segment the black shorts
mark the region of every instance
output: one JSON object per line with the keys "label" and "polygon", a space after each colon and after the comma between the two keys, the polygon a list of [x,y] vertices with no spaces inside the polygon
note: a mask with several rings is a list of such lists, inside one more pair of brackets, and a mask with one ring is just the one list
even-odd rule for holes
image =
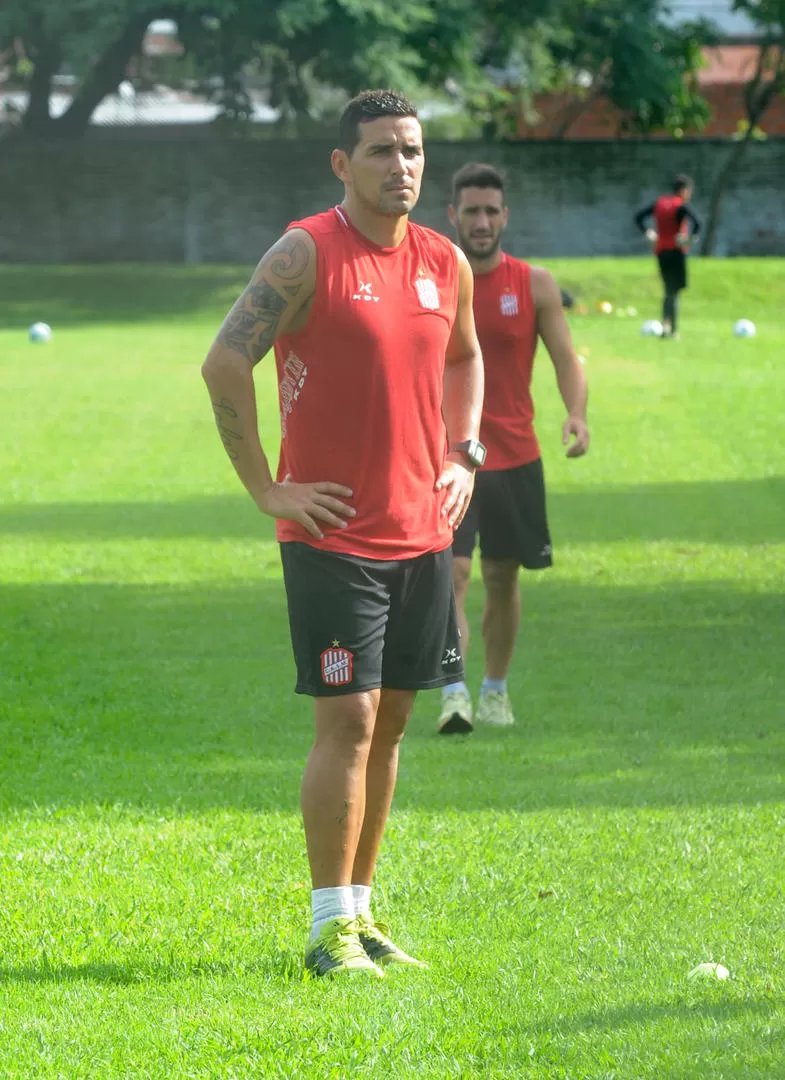
{"label": "black shorts", "polygon": [[495,561],[512,560],[529,570],[542,569],[552,565],[551,541],[547,522],[543,462],[539,459],[515,468],[500,470],[479,470],[476,476],[473,496],[468,510],[454,537],[453,555],[471,558],[478,531],[482,558]]}
{"label": "black shorts", "polygon": [[676,292],[687,288],[687,262],[684,251],[674,249],[662,251],[657,255],[661,277],[667,292]]}
{"label": "black shorts", "polygon": [[350,694],[377,688],[418,690],[437,687],[464,678],[452,577],[452,549],[398,561],[376,560],[327,552],[297,541],[280,544],[292,644],[297,670],[296,692],[318,697]]}

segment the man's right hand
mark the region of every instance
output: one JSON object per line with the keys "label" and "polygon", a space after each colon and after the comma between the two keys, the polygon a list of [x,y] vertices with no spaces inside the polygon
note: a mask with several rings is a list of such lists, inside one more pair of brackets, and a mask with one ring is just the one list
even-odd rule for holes
{"label": "man's right hand", "polygon": [[320,522],[339,528],[345,528],[348,524],[345,519],[355,517],[356,510],[340,500],[339,495],[348,498],[353,494],[352,490],[342,485],[330,482],[294,483],[288,475],[282,482],[275,483],[262,494],[258,501],[259,509],[273,517],[298,521],[312,537],[320,540],[325,537],[319,525]]}
{"label": "man's right hand", "polygon": [[646,238],[650,244],[655,245],[657,241],[657,233],[655,229],[650,228],[646,230]]}

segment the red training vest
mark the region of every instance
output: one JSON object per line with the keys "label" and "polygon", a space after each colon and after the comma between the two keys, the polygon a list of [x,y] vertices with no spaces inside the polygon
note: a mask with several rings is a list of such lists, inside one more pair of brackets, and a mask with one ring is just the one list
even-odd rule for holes
{"label": "red training vest", "polygon": [[512,468],[534,461],[541,455],[533,425],[534,407],[531,395],[532,370],[537,342],[536,313],[531,290],[531,269],[529,265],[503,253],[500,264],[489,273],[476,275],[474,279],[474,318],[484,362],[485,392],[480,438],[488,450],[484,469],[496,470]]}
{"label": "red training vest", "polygon": [[281,336],[275,344],[282,432],[278,480],[289,474],[295,482],[333,481],[352,488],[350,503],[358,512],[344,530],[320,524],[325,540],[317,542],[296,521],[277,520],[279,541],[301,541],[329,551],[383,560],[403,559],[446,548],[452,541],[452,531],[440,512],[445,494],[434,490],[445,460],[447,439],[442,410],[445,353],[457,313],[458,263],[453,243],[433,231],[409,222],[405,238],[397,248],[380,248],[352,226],[341,206],[288,226],[308,231],[317,248],[317,283],[308,320],[303,330]]}
{"label": "red training vest", "polygon": [[657,239],[655,247],[655,254],[668,250],[681,250],[677,238],[682,231],[677,222],[676,216],[678,209],[684,204],[681,196],[673,194],[662,196],[655,202],[654,216],[656,225]]}

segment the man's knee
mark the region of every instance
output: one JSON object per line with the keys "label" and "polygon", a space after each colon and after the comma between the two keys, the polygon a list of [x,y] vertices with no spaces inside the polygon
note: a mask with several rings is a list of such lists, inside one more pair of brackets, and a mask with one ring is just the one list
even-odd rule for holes
{"label": "man's knee", "polygon": [[490,594],[502,597],[513,594],[518,589],[519,564],[512,560],[492,560],[484,559],[482,563],[482,573],[486,591]]}
{"label": "man's knee", "polygon": [[387,689],[382,690],[374,730],[374,739],[395,743],[401,740],[412,712],[415,698],[415,692]]}
{"label": "man's knee", "polygon": [[377,690],[332,697],[314,698],[314,710],[317,742],[339,743],[347,747],[361,747],[370,743],[373,733],[375,720],[381,693]]}
{"label": "man's knee", "polygon": [[452,571],[452,576],[454,589],[456,594],[456,598],[460,601],[465,597],[469,585],[471,574],[471,559],[464,556],[456,556],[453,558]]}

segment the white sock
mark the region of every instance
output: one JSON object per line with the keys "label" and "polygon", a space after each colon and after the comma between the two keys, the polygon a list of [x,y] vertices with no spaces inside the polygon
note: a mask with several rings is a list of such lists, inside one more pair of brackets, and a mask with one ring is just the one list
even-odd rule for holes
{"label": "white sock", "polygon": [[340,886],[311,890],[312,916],[311,940],[315,939],[319,934],[323,926],[332,919],[343,917],[354,918],[355,908],[352,886]]}
{"label": "white sock", "polygon": [[452,693],[459,692],[468,698],[470,696],[468,687],[465,681],[459,681],[446,685],[442,689],[442,694],[445,696]]}
{"label": "white sock", "polygon": [[506,694],[507,690],[506,678],[500,679],[490,679],[489,677],[485,676],[482,684],[480,693],[483,694],[491,692]]}
{"label": "white sock", "polygon": [[370,908],[371,886],[353,884],[351,886],[354,902],[354,915],[367,914],[370,912]]}

